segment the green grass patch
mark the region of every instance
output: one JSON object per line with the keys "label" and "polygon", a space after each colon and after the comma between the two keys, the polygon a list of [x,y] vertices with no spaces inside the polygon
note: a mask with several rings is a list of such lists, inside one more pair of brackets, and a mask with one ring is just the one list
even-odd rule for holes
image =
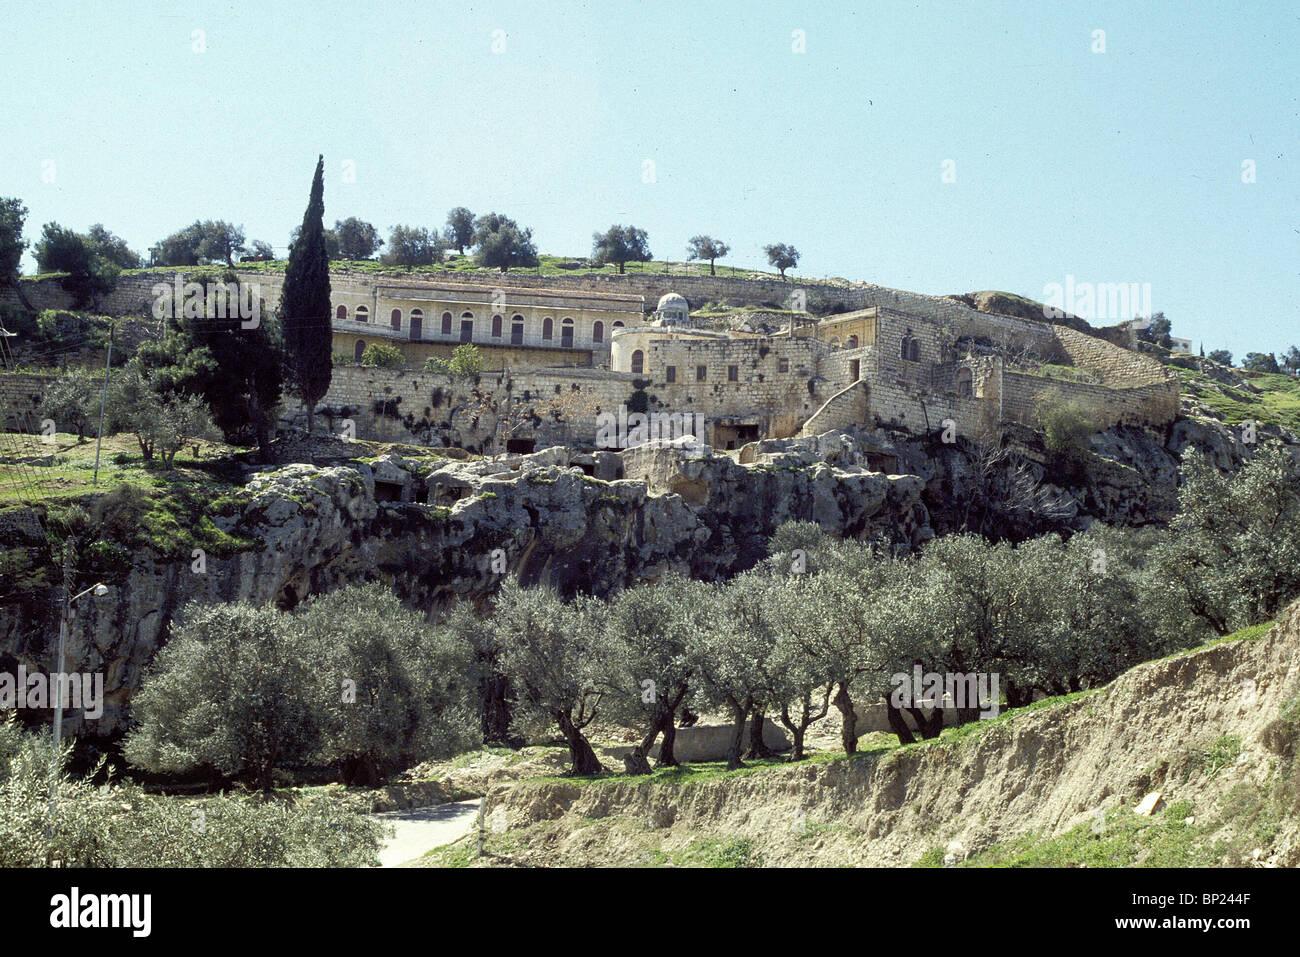
{"label": "green grass patch", "polygon": [[[1045,837],[1040,832],[997,844],[953,865],[960,867],[1203,867],[1219,863],[1220,855],[1208,837],[1210,827],[1185,823],[1192,813],[1190,802],[1180,801],[1151,817],[1140,817],[1125,807],[1111,810],[1056,837]],[[945,850],[935,847],[915,862],[918,867],[944,867]]]}
{"label": "green grass patch", "polygon": [[753,846],[753,842],[748,838],[705,838],[694,841],[686,847],[674,851],[671,855],[671,865],[678,867],[735,868],[761,866],[761,857]]}
{"label": "green grass patch", "polygon": [[1189,370],[1175,367],[1182,381],[1183,391],[1208,407],[1227,424],[1236,425],[1249,420],[1282,427],[1294,432],[1300,432],[1300,380],[1283,374],[1240,372],[1260,393],[1256,394],[1215,382],[1196,370]]}

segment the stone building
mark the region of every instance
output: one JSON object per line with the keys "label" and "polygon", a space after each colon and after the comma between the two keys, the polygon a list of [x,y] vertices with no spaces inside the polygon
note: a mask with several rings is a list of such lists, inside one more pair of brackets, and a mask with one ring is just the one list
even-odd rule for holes
{"label": "stone building", "polygon": [[[443,283],[342,272],[332,275],[334,379],[323,408],[356,420],[359,437],[486,448],[593,441],[598,414],[619,410],[705,415],[707,441],[719,448],[737,447],[756,438],[781,438],[855,425],[890,426],[918,434],[951,429],[976,440],[1008,421],[1036,427],[1043,407],[1067,401],[1086,411],[1101,429],[1120,424],[1161,428],[1178,417],[1178,377],[1160,363],[1104,338],[1046,322],[982,312],[955,300],[860,283],[796,287],[776,280],[652,275],[541,276],[468,274]],[[690,316],[689,301],[739,303],[790,315],[785,331],[770,334],[702,329]],[[148,315],[153,284],[174,278],[174,273],[142,273],[125,278],[100,307],[117,315]],[[447,356],[462,342],[473,342],[482,352],[486,372],[473,383],[421,371],[427,356]],[[396,344],[407,357],[405,370],[367,369],[354,364],[371,341]],[[278,305],[281,275],[245,274],[268,310]],[[60,308],[68,297],[53,280],[29,283],[28,295],[45,307]]]}
{"label": "stone building", "polygon": [[611,336],[618,329],[643,322],[644,297],[609,293],[444,283],[334,282],[332,289],[334,352],[359,361],[368,343],[379,342],[399,346],[410,364],[420,366],[430,356],[448,357],[457,345],[471,341],[479,348],[487,368],[498,369],[523,365],[560,366],[604,366]]}

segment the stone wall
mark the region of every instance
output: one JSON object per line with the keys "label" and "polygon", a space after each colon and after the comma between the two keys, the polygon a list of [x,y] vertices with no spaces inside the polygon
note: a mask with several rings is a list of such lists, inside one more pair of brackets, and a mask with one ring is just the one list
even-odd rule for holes
{"label": "stone wall", "polygon": [[[320,405],[327,425],[334,432],[342,431],[350,418],[359,439],[429,445],[455,445],[476,451],[492,451],[494,441],[502,448],[508,439],[533,439],[542,444],[571,442],[594,443],[599,414],[617,411],[621,404],[634,404],[638,388],[635,376],[585,369],[537,368],[491,372],[467,379],[427,372],[373,368],[351,365],[334,367],[330,389]],[[300,404],[289,400],[285,407],[286,423],[299,423],[303,417]],[[660,410],[662,405],[647,398],[647,412]]]}
{"label": "stone wall", "polygon": [[610,364],[615,371],[631,372],[630,352],[641,351],[645,360],[640,378],[648,381],[646,391],[656,397],[658,404],[674,411],[699,411],[710,417],[727,416],[762,416],[777,412],[797,414],[801,420],[816,411],[832,393],[847,384],[842,380],[826,385],[811,381],[819,374],[819,356],[826,348],[811,340],[780,338],[673,337],[630,331],[615,336]]}
{"label": "stone wall", "polygon": [[804,436],[812,436],[836,429],[845,429],[851,426],[866,423],[869,412],[868,391],[865,382],[857,381],[834,395],[803,424],[800,434]]}
{"label": "stone wall", "polygon": [[0,373],[0,425],[9,430],[32,431],[38,429],[40,419],[38,411],[48,384],[56,376],[31,373]]}
{"label": "stone wall", "polygon": [[1116,425],[1157,426],[1167,424],[1177,417],[1179,410],[1179,392],[1177,383],[1160,383],[1123,389],[1003,371],[1002,418],[1032,427],[1038,427],[1040,412],[1046,404],[1056,401],[1069,401],[1091,414],[1098,429]]}

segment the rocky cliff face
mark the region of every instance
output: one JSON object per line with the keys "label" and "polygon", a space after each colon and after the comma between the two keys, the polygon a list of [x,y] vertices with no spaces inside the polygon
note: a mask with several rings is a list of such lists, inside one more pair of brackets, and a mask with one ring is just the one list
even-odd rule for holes
{"label": "rocky cliff face", "polygon": [[[490,594],[508,572],[570,594],[580,591],[602,594],[673,571],[708,580],[730,576],[761,559],[770,533],[787,520],[815,521],[832,535],[873,538],[907,551],[937,534],[967,530],[1016,539],[1046,531],[1071,532],[1098,520],[1118,524],[1163,523],[1176,509],[1179,458],[1188,446],[1204,449],[1223,469],[1235,468],[1248,452],[1236,430],[1207,419],[1186,418],[1166,430],[1116,429],[1095,437],[1082,463],[1065,468],[1029,434],[1007,434],[1007,455],[989,464],[971,447],[897,433],[853,431],[754,443],[733,458],[702,447],[654,447],[582,455],[563,448],[477,461],[391,455],[330,465],[291,465],[256,473],[238,495],[213,504],[202,518],[247,544],[221,554],[166,556],[146,547],[132,550],[104,598],[79,602],[69,635],[67,670],[104,673],[106,712],[91,731],[107,733],[120,729],[129,697],[176,615],[187,602],[247,601],[291,607],[305,597],[364,580],[383,579],[414,606],[434,611],[455,599],[478,600]],[[0,671],[50,669],[55,654],[57,589],[46,587],[0,603]],[[0,512],[0,541],[11,548],[40,538],[39,524],[9,521]],[[1027,475],[1039,505],[1017,502]]]}
{"label": "rocky cliff face", "polygon": [[[258,544],[226,554],[167,559],[147,549],[136,551],[106,597],[83,601],[70,629],[66,669],[104,673],[106,711],[91,733],[118,731],[131,693],[179,610],[188,602],[245,601],[290,607],[309,595],[368,579],[386,579],[406,601],[432,610],[455,598],[474,600],[493,592],[505,573],[518,572],[526,582],[546,582],[563,593],[588,591],[600,594],[674,570],[706,580],[726,576],[750,565],[765,553],[764,540],[786,519],[815,520],[835,535],[873,535],[907,548],[930,536],[918,477],[875,473],[847,461],[835,466],[791,456],[773,456],[763,463],[745,467],[706,448],[692,452],[679,449],[640,450],[600,459],[600,469],[630,476],[605,482],[569,465],[569,453],[561,449],[470,463],[443,459],[404,460],[395,456],[331,466],[292,465],[256,474],[235,499],[205,517],[224,531]],[[54,656],[55,594],[50,590],[0,607],[0,669],[48,669]]]}

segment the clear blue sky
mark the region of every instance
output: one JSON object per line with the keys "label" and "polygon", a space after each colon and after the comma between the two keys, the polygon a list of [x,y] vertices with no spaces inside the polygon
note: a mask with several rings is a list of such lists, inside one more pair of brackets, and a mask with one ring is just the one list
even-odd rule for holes
{"label": "clear blue sky", "polygon": [[[593,230],[626,221],[646,229],[657,257],[683,259],[688,237],[704,231],[732,243],[734,265],[763,265],[762,245],[790,241],[803,252],[800,275],[836,275],[937,294],[992,288],[1041,298],[1048,282],[1150,282],[1153,308],[1170,316],[1176,334],[1241,354],[1300,341],[1299,4],[1270,0],[1249,8],[1202,0],[1167,3],[824,3],[573,3],[137,2],[5,2],[0,43],[0,195],[18,195],[29,207],[29,239],[50,219],[80,230],[100,221],[140,250],[195,218],[229,219],[281,249],[301,217],[317,152],[327,157],[326,217],[441,226],[450,206],[500,211],[532,227],[542,252],[587,255]],[[1257,183],[1242,183],[1242,162],[1255,161]],[[1105,30],[1106,53],[1092,53],[1094,30]],[[355,162],[356,182],[342,182],[343,161]],[[807,52],[793,53],[795,30],[803,31]],[[945,160],[953,160],[956,182],[942,182]],[[646,159],[655,164],[655,183],[642,182]],[[497,30],[505,32],[505,51],[492,50]],[[207,51],[193,52],[198,29]]]}

